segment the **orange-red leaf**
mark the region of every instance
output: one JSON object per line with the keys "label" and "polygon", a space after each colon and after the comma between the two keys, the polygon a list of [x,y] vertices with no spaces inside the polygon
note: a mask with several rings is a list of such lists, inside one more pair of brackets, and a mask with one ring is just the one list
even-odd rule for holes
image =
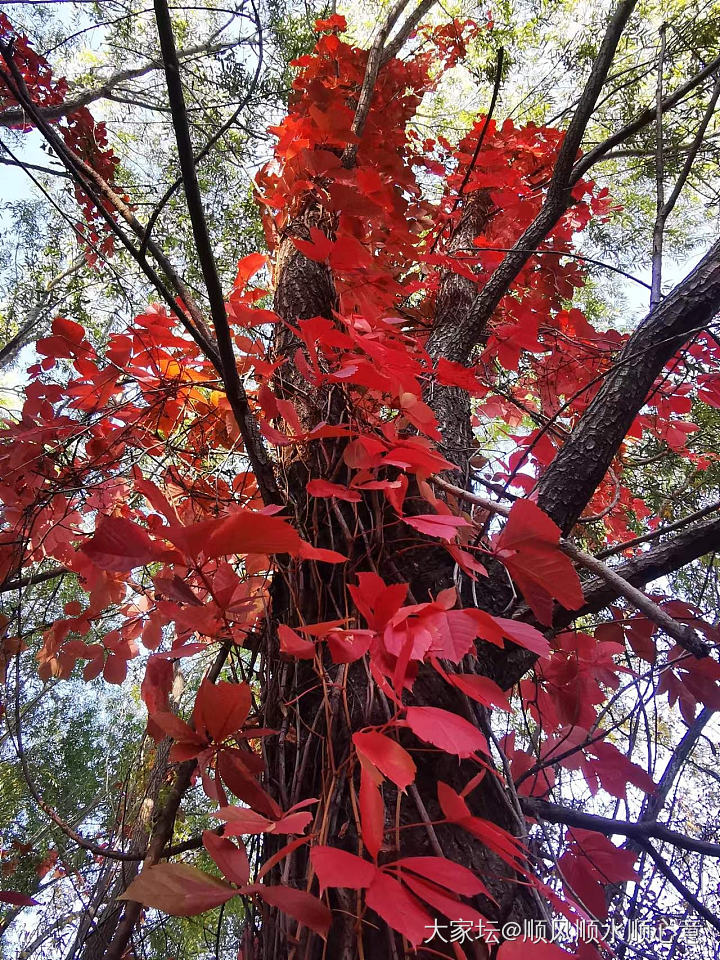
{"label": "orange-red leaf", "polygon": [[196,730],[200,733],[206,731],[215,742],[221,742],[241,728],[247,718],[251,705],[251,690],[247,683],[218,682],[214,684],[207,680],[203,680],[197,693],[193,715]]}
{"label": "orange-red leaf", "polygon": [[288,656],[299,659],[312,659],[315,654],[315,644],[305,639],[285,624],[280,624],[277,631],[280,644],[280,649],[282,653]]}
{"label": "orange-red leaf", "polygon": [[353,735],[353,742],[359,754],[364,757],[377,767],[383,775],[393,781],[400,790],[404,789],[415,780],[416,766],[410,754],[396,741],[376,731],[358,732]]}
{"label": "orange-red leaf", "polygon": [[220,521],[210,533],[203,547],[203,552],[210,558],[236,554],[258,553],[262,554],[281,553],[296,554],[300,548],[301,538],[295,529],[285,520],[276,516],[271,516],[246,509],[240,509]]}
{"label": "orange-red leaf", "polygon": [[361,761],[361,780],[359,794],[359,802],[362,840],[366,848],[373,858],[377,858],[382,845],[384,833],[384,805],[381,793],[374,779],[372,771],[367,764]]}
{"label": "orange-red leaf", "polygon": [[384,873],[378,871],[366,894],[366,904],[393,928],[407,938],[415,948],[426,938],[432,925],[431,919],[415,898],[402,887],[400,883]]}
{"label": "orange-red leaf", "polygon": [[212,831],[207,830],[202,833],[203,844],[208,853],[227,879],[241,886],[248,883],[250,872],[250,866],[246,851],[244,846],[237,847],[229,838],[220,836]]}
{"label": "orange-red leaf", "polygon": [[404,518],[405,522],[421,533],[448,541],[454,538],[459,528],[469,526],[469,522],[461,517],[445,515],[427,514]]}

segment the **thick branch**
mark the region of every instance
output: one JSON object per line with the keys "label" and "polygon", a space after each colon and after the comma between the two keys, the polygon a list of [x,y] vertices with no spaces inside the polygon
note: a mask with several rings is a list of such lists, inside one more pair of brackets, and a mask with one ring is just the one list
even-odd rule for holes
{"label": "thick branch", "polygon": [[720,858],[720,844],[693,838],[683,833],[677,832],[654,820],[645,820],[635,823],[613,819],[586,813],[536,798],[519,797],[519,802],[524,813],[528,816],[546,821],[598,832],[607,836],[620,835],[639,841],[646,841],[650,838],[671,844],[676,847],[709,856]]}
{"label": "thick branch", "polygon": [[559,152],[546,198],[541,211],[492,275],[476,299],[466,319],[451,330],[435,329],[428,343],[428,350],[433,357],[437,352],[434,340],[441,338],[444,344],[444,356],[452,361],[465,362],[476,344],[480,339],[488,321],[531,255],[525,250],[533,250],[544,240],[559,220],[570,202],[570,179],[582,138],[613,60],[617,45],[637,0],[623,0],[617,8],[608,26],[600,49]]}
{"label": "thick branch", "polygon": [[[156,864],[162,857],[172,835],[176,818],[182,801],[190,785],[197,761],[193,758],[178,765],[175,780],[155,823],[150,839],[143,864],[143,870]],[[127,901],[123,916],[118,923],[114,937],[104,956],[104,960],[121,960],[125,955],[126,948],[143,907],[139,902]],[[226,643],[218,653],[207,675],[208,682],[215,683],[219,677],[228,655],[230,646]]]}
{"label": "thick branch", "polygon": [[55,566],[48,570],[19,577],[10,580],[6,580],[0,583],[0,594],[45,582],[66,575],[69,571],[65,566]]}
{"label": "thick branch", "polygon": [[[385,43],[392,29],[408,4],[409,0],[396,0],[379,29],[374,41],[369,51],[367,64],[353,122],[351,128],[354,135],[360,139],[369,114],[378,74],[383,65],[395,56],[411,32],[424,15],[434,4],[437,0],[423,0],[402,26],[391,43],[386,48]],[[349,168],[354,165],[358,147],[358,143],[348,144],[343,154],[343,164]]]}
{"label": "thick branch", "polygon": [[[588,152],[576,163],[571,176],[571,185],[575,185],[587,172],[593,165],[608,155],[614,147],[628,140],[651,123],[656,118],[656,106],[649,106],[639,113],[635,119],[631,121],[614,134]],[[720,68],[720,55],[704,68],[679,87],[671,94],[664,98],[661,104],[661,113],[666,113],[684,99],[695,89]]]}
{"label": "thick branch", "polygon": [[170,104],[186,198],[197,252],[207,291],[217,341],[226,393],[242,436],[259,488],[266,503],[281,502],[271,464],[249,405],[247,396],[238,374],[222,288],[211,244],[196,171],[177,54],[169,10],[165,0],[155,0],[156,19],[164,63]]}
{"label": "thick branch", "polygon": [[[696,656],[703,657],[709,655],[709,649],[688,624],[683,624],[671,617],[660,607],[621,575],[620,569],[607,567],[602,561],[581,549],[568,540],[561,538],[558,545],[559,549],[581,566],[597,574],[604,587],[614,594],[608,602],[621,595],[686,650]],[[455,495],[480,506],[492,513],[508,517],[511,509],[493,501],[486,497],[471,493],[436,476],[433,480],[438,486]],[[581,615],[581,611],[572,612],[573,620]]]}
{"label": "thick branch", "polygon": [[[633,586],[641,587],[671,573],[717,549],[720,542],[720,517],[712,517],[669,540],[611,569]],[[606,607],[617,598],[618,592],[610,583],[598,577],[587,581],[582,585],[586,603],[579,611],[558,611],[553,625],[563,626],[575,618],[598,612]]]}
{"label": "thick branch", "polygon": [[541,478],[538,485],[538,503],[566,533],[572,528],[602,480],[637,414],[644,404],[655,381],[665,365],[693,332],[704,328],[720,307],[720,240],[711,249],[687,278],[645,318],[627,342],[612,370],[566,442]]}
{"label": "thick branch", "polygon": [[664,610],[620,575],[618,571],[608,567],[601,561],[564,539],[561,543],[561,548],[570,558],[597,575],[608,587],[615,590],[617,595],[626,599],[653,623],[685,649],[697,657],[703,657],[709,655],[709,648],[688,624],[682,624],[668,615]]}

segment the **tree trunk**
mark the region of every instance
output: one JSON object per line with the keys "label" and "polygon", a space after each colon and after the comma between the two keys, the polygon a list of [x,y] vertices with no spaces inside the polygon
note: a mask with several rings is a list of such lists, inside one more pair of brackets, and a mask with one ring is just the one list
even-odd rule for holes
{"label": "tree trunk", "polygon": [[[320,678],[311,660],[282,660],[275,628],[265,638],[263,723],[281,732],[266,742],[269,788],[284,810],[309,796],[320,798],[313,828],[320,841],[357,853],[359,841],[357,818],[358,771],[347,771],[352,734],[366,726],[388,722],[391,714],[387,699],[370,678],[364,662],[336,665],[324,651]],[[393,550],[398,524],[371,492],[358,504],[308,498],[306,481],[322,477],[342,484],[351,478],[342,458],[343,439],[285,448],[286,501],[295,512],[300,530],[323,531],[319,545],[344,551],[349,563],[338,566],[288,562],[272,583],[271,625],[296,625],[353,617],[361,625],[356,612],[347,608],[347,584],[363,571],[378,573],[386,583],[409,583],[409,602],[424,602],[454,584],[455,565],[449,554],[428,539],[420,549]],[[508,865],[464,831],[450,825],[430,826],[444,816],[435,798],[439,779],[460,792],[478,770],[467,762],[431,751],[415,753],[418,774],[408,796],[401,799],[388,780],[383,786],[386,837],[379,859],[385,863],[397,856],[396,810],[403,833],[403,856],[445,856],[472,868],[485,882],[496,902],[485,899],[476,906],[493,923],[545,917],[543,906],[527,887],[517,884]],[[355,918],[357,899],[352,891],[332,891],[335,919],[325,954],[321,939],[312,936],[302,952],[292,953],[294,923],[278,913],[263,914],[261,956],[265,960],[297,956],[351,960],[356,957],[402,957],[401,939],[369,911],[360,927]],[[336,296],[328,268],[304,257],[287,237],[280,246],[275,275],[275,310],[287,325],[317,315],[331,318]],[[323,421],[343,423],[344,395],[341,386],[312,391],[290,361],[276,374],[275,392],[294,402],[304,429],[311,429]],[[437,391],[429,400],[444,428],[445,449],[466,467],[471,446],[470,405],[459,391]],[[487,724],[480,708],[442,680],[435,670],[421,665],[413,690],[412,704],[441,707],[468,718],[475,725]],[[515,835],[523,835],[524,825],[499,779],[488,775],[467,800],[473,812]],[[438,320],[451,325],[454,311],[470,304],[476,284],[449,274],[443,280],[438,301]],[[486,197],[474,198],[460,222],[455,247],[465,246],[481,231],[491,211]],[[274,874],[279,881],[304,888],[309,869],[306,847],[299,848]],[[285,325],[276,334],[274,357],[292,359],[301,343]],[[493,668],[489,650],[462,666],[465,671]],[[269,836],[264,853],[270,856],[283,845],[280,840]],[[487,957],[486,947],[475,941],[470,956]],[[305,236],[306,220],[293,226],[294,235]],[[412,487],[406,501],[407,513],[414,511]]]}

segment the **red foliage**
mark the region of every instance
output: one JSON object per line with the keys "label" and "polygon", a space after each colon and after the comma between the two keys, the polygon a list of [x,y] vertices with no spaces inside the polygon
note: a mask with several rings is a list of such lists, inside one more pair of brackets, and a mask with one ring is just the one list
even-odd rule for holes
{"label": "red foliage", "polygon": [[[266,258],[256,254],[242,261],[227,305],[241,371],[255,387],[249,401],[266,440],[280,449],[342,436],[349,483],[313,478],[306,493],[356,509],[371,493],[406,540],[447,551],[474,579],[486,573],[476,557],[489,553],[502,562],[540,623],[551,624],[555,604],[574,611],[585,603],[578,574],[559,546],[560,530],[529,498],[517,500],[499,534],[488,539],[483,521],[434,496],[428,479],[451,466],[437,447],[438,427],[424,396],[434,378],[477,397],[476,423],[506,419],[514,447],[494,477],[528,492],[556,452],[556,434],[518,427],[516,402],[570,427],[586,407],[623,337],[596,329],[567,302],[584,277],[575,259],[533,255],[496,312],[485,352],[473,369],[428,358],[423,320],[431,315],[443,270],[456,271],[480,287],[536,214],[563,135],[558,130],[491,121],[477,162],[468,170],[484,120],[480,118],[458,147],[421,138],[411,122],[438,69],[453,66],[476,27],[468,23],[431,31],[412,58],[390,61],[380,74],[362,137],[350,131],[368,55],[339,39],[345,21],[336,15],[316,25],[323,33],[312,55],[300,58],[288,115],[277,128],[275,158],[257,179],[271,255],[295,216],[315,204],[323,216],[295,245],[304,256],[330,265],[339,297],[337,315],[298,321],[296,367],[310,389],[342,383],[350,416],[340,425],[323,423],[307,431],[292,403],[272,390],[278,361],[268,356],[256,329],[281,322],[272,311],[255,306],[262,292],[248,285]],[[124,896],[177,915],[195,914],[239,895],[258,897],[324,936],[332,914],[314,895],[292,887],[251,884],[247,853],[229,837],[266,833],[303,835],[314,819],[303,802],[284,812],[259,780],[265,765],[255,742],[278,733],[259,726],[250,683],[201,683],[188,721],[171,710],[172,663],[220,644],[243,644],[267,615],[270,580],[280,554],[302,562],[343,564],[347,557],[303,538],[291,521],[262,506],[252,473],[207,475],[209,451],[238,449],[240,434],[210,362],[164,309],[153,305],[99,354],[78,323],[60,317],[37,347],[44,360],[33,369],[20,419],[4,421],[0,454],[0,498],[5,506],[0,557],[7,576],[50,557],[76,576],[87,597],[46,629],[38,658],[41,677],[67,676],[84,660],[84,676],[121,684],[142,647],[149,651],[141,690],[153,737],[172,736],[172,761],[191,761],[224,826],[222,836],[206,830],[202,842],[228,883],[181,863],[147,867]],[[278,625],[279,650],[285,657],[347,664],[361,659],[393,710],[385,726],[355,732],[348,764],[356,795],[360,855],[316,843],[319,822],[284,851],[312,842],[310,860],[321,886],[365,890],[365,903],[416,947],[424,938],[431,911],[468,918],[478,914],[460,898],[487,892],[479,877],[441,857],[387,859],[386,779],[403,792],[415,782],[417,752],[430,750],[464,760],[478,772],[462,794],[438,782],[442,822],[457,824],[533,883],[524,845],[501,828],[472,814],[466,798],[488,771],[486,737],[467,718],[437,707],[412,705],[412,692],[421,663],[485,708],[511,709],[508,695],[487,678],[447,668],[476,653],[476,640],[522,647],[541,657],[535,676],[516,691],[540,729],[537,757],[504,743],[524,795],[544,795],[552,788],[555,764],[582,771],[589,788],[624,797],[628,782],[649,793],[654,784],[594,728],[598,708],[624,668],[614,662],[626,635],[636,654],[651,663],[657,654],[644,623],[606,624],[593,635],[570,631],[554,638],[554,647],[530,624],[458,607],[454,590],[408,601],[408,584],[386,583],[377,572],[347,570],[347,619]],[[560,863],[567,897],[603,914],[603,884],[633,879],[633,856],[594,834],[573,830]],[[632,430],[665,438],[675,450],[684,450],[688,393],[672,368]],[[717,662],[682,660],[663,672],[661,687],[690,720],[698,703],[720,703]],[[607,192],[583,181],[544,249],[571,254],[576,232],[609,209]],[[59,123],[67,144],[111,181],[115,165],[103,131],[83,108]],[[487,229],[470,250],[451,255],[444,242],[462,214],[455,199],[463,192],[487,191],[493,209]],[[68,91],[22,37],[15,37],[15,60],[37,105],[59,104]],[[604,517],[608,543],[625,537],[632,510],[643,511],[623,485],[620,456],[618,506]],[[426,199],[421,186],[430,177],[444,184],[439,206]],[[589,511],[612,507],[615,491],[602,484]],[[120,626],[98,639],[91,628],[107,611]],[[716,376],[701,382],[700,398],[717,407]],[[345,167],[339,157],[347,144],[357,145],[357,164]],[[98,212],[82,198],[93,241]],[[498,393],[501,373],[513,373],[511,394]],[[423,504],[409,513],[404,502],[409,488]],[[566,955],[548,944],[535,948],[538,956]],[[2,37],[13,32],[0,13]],[[507,943],[498,956],[516,955]]]}

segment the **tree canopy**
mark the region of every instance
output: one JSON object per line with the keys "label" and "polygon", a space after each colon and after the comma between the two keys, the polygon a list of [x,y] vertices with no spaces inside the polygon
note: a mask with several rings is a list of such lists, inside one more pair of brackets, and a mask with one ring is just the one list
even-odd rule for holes
{"label": "tree canopy", "polygon": [[8,957],[244,959],[449,957],[512,960],[531,948],[539,960],[710,956],[720,933],[715,710],[720,706],[718,647],[720,256],[716,213],[720,79],[716,8],[693,3],[584,6],[573,2],[438,5],[428,0],[332,9],[281,3],[14,3],[0,9],[0,161],[13,175],[3,213],[0,267],[8,392],[0,430],[1,734],[0,739],[1,932]]}

